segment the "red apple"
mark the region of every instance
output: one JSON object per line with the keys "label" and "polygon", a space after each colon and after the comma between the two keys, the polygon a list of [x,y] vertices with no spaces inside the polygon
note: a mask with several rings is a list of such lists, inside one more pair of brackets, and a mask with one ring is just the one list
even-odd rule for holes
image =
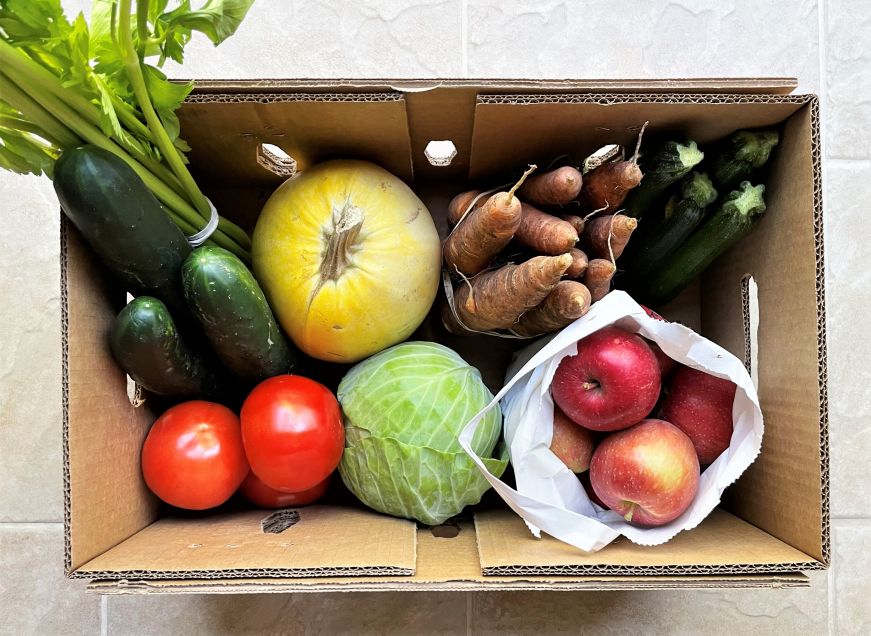
{"label": "red apple", "polygon": [[629,427],[647,416],[655,405],[660,394],[660,371],[656,357],[651,349],[639,335],[614,327],[606,327],[580,340],[577,344],[578,354],[562,359],[555,373],[551,388],[554,401],[573,421],[591,430],[612,431]]}
{"label": "red apple", "polygon": [[660,413],[662,418],[672,423],[684,432],[692,441],[702,465],[710,464],[729,446],[733,430],[732,409],[737,386],[733,382],[681,365],[675,373],[670,383]]}
{"label": "red apple", "polygon": [[589,463],[595,446],[595,438],[593,432],[575,423],[562,412],[555,404],[554,406],[553,433],[550,449],[572,472],[579,473],[586,471],[589,467]]}
{"label": "red apple", "polygon": [[655,355],[660,369],[661,378],[663,381],[668,378],[678,363],[663,352],[657,343],[651,340],[645,339],[645,340]]}
{"label": "red apple", "polygon": [[647,419],[630,428],[610,435],[599,444],[594,452],[590,467],[590,479],[594,491],[608,507],[621,515],[632,525],[644,527],[664,525],[679,517],[689,506],[697,491],[700,471],[698,459],[691,440],[675,426],[663,420]]}
{"label": "red apple", "polygon": [[592,502],[605,509],[610,509],[596,494],[591,484],[590,475],[590,471],[588,470],[579,475],[579,479],[589,498]]}

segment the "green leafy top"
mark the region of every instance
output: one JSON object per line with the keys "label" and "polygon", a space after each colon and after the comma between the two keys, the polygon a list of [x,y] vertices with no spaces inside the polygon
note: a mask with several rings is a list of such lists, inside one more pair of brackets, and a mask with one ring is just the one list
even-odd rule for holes
{"label": "green leafy top", "polygon": [[[0,0],[0,39],[59,79],[63,86],[99,108],[99,125],[104,135],[117,140],[134,153],[160,160],[161,154],[146,126],[128,74],[124,72],[123,49],[118,32],[118,11],[125,3],[121,0],[94,0],[90,27],[81,13],[70,22],[64,14],[60,0]],[[167,0],[138,0],[132,22],[132,39],[142,61],[142,71],[151,102],[169,138],[178,150],[184,152],[190,149],[179,138],[179,122],[175,113],[191,90],[192,84],[172,83],[159,69],[167,58],[182,63],[184,48],[195,31],[203,33],[216,45],[235,33],[254,0],[209,0],[198,8],[192,8],[190,0],[171,3]],[[4,162],[3,166],[20,172],[42,173],[45,167],[39,142],[28,139],[29,150],[14,142],[18,137],[5,126],[0,129],[0,145],[18,158],[11,166]],[[18,110],[4,102],[5,115]],[[156,64],[144,63],[149,58],[157,58]],[[6,73],[13,80],[27,78]],[[141,125],[132,124],[137,119]]]}

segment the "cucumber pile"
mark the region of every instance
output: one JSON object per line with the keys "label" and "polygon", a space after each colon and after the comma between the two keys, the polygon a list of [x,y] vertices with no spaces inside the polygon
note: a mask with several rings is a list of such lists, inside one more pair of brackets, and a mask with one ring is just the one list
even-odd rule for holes
{"label": "cucumber pile", "polygon": [[185,237],[141,179],[123,160],[101,148],[86,145],[65,150],[54,166],[54,187],[65,214],[104,264],[132,295],[137,296],[116,317],[110,333],[110,349],[119,366],[143,388],[155,394],[173,398],[204,397],[219,401],[232,399],[238,384],[252,386],[263,379],[290,371],[296,363],[294,351],[279,326],[256,279],[241,259],[226,249],[208,244],[192,249]]}

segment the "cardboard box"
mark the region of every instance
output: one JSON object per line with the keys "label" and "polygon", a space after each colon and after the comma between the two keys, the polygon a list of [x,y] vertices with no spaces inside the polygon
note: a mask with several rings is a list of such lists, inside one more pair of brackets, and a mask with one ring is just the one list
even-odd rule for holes
{"label": "cardboard box", "polygon": [[[166,517],[140,479],[139,450],[154,415],[147,405],[134,409],[127,398],[125,378],[109,355],[106,332],[123,299],[72,229],[62,224],[62,268],[66,570],[69,576],[95,580],[91,588],[102,593],[375,590],[542,589],[627,589],[718,586],[778,587],[808,584],[801,571],[826,568],[829,562],[828,458],[823,253],[818,104],[815,96],[787,94],[794,84],[788,80],[698,80],[658,82],[502,82],[270,81],[201,83],[180,113],[195,175],[223,214],[251,228],[262,205],[288,168],[260,147],[263,143],[279,145],[303,167],[332,156],[370,158],[413,184],[429,206],[443,232],[445,203],[471,179],[493,178],[526,162],[545,162],[564,153],[582,154],[606,143],[633,143],[640,125],[650,120],[652,129],[686,133],[702,145],[740,128],[782,125],[783,139],[769,170],[767,213],[756,231],[706,272],[699,283],[663,313],[679,317],[740,357],[758,351],[756,373],[766,425],[762,454],[703,525],[653,549],[618,541],[596,554],[585,554],[547,537],[536,541],[519,518],[499,504],[483,506],[454,527],[426,528],[342,502],[301,509],[299,521],[277,535],[260,529],[268,511],[230,511],[212,515]],[[511,344],[453,337],[445,341],[482,369],[491,388],[499,388]],[[452,140],[458,153],[449,165],[433,166],[423,152],[430,140]],[[758,283],[758,340],[751,343],[749,287],[743,282],[749,272]],[[440,333],[424,324],[418,338]]]}

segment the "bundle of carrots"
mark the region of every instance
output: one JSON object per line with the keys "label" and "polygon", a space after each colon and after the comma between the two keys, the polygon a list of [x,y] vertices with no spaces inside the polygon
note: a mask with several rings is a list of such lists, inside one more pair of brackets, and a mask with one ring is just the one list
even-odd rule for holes
{"label": "bundle of carrots", "polygon": [[[591,305],[609,293],[616,264],[637,225],[636,219],[619,213],[621,204],[630,190],[641,182],[642,174],[634,157],[627,161],[620,159],[600,164],[583,174],[575,167],[565,166],[530,176],[536,166],[531,167],[511,189],[490,194],[476,190],[460,193],[449,203],[447,215],[452,231],[443,243],[444,262],[454,281],[442,313],[443,323],[450,332],[460,335],[473,333],[503,331],[520,337],[534,337],[561,329],[586,313]],[[512,255],[518,250],[528,256],[521,263],[506,262],[506,253]],[[580,214],[564,214],[558,209],[569,205]]]}

